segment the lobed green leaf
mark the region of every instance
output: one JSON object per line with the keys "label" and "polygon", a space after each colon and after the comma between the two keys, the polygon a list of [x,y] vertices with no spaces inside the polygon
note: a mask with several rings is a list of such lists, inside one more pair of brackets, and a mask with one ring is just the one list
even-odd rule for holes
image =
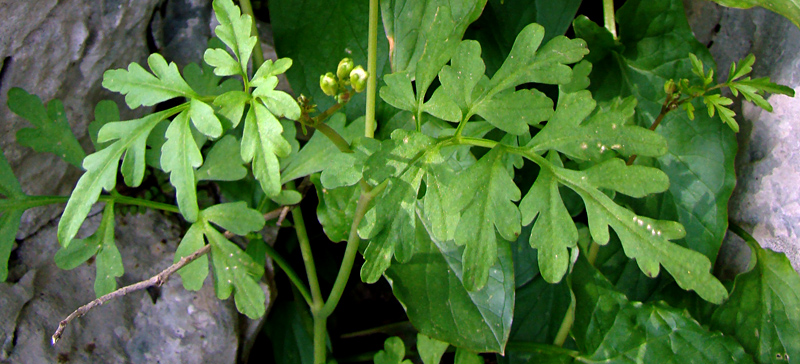
{"label": "lobed green leaf", "polygon": [[202,155],[193,137],[189,121],[190,109],[177,115],[170,124],[166,132],[167,141],[163,144],[160,164],[164,172],[170,173],[170,182],[175,188],[177,202],[182,215],[190,223],[196,221],[199,211],[196,192],[195,168],[200,167],[203,162]]}
{"label": "lobed green leaf", "polygon": [[[237,74],[247,78],[247,67],[254,47],[257,41],[257,36],[251,36],[252,26],[252,19],[249,15],[241,13],[239,7],[235,6],[231,0],[214,0],[212,4],[216,17],[220,24],[215,29],[215,35],[232,50],[238,61],[239,69],[232,73],[228,73],[233,71],[231,62],[227,59],[219,52],[228,53],[219,49],[208,49],[204,55],[204,60],[210,65],[215,66],[215,74],[221,76]],[[215,64],[218,61],[222,63]]]}
{"label": "lobed green leaf", "polygon": [[195,98],[200,97],[186,82],[180,74],[176,65],[172,62],[168,64],[164,58],[159,53],[153,53],[148,58],[148,65],[153,73],[148,72],[137,63],[131,63],[127,70],[123,69],[109,70],[104,73],[102,85],[107,89],[125,95],[125,101],[131,109],[141,106],[152,106],[156,104],[176,97]]}

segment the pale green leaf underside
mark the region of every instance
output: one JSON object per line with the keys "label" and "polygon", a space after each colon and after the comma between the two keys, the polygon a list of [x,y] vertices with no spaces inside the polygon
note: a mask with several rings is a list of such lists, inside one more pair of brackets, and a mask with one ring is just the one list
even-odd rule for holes
{"label": "pale green leaf underside", "polygon": [[170,182],[175,188],[178,205],[182,215],[189,222],[196,221],[199,210],[196,193],[196,182],[194,170],[203,163],[202,155],[192,135],[189,119],[190,110],[179,113],[170,124],[166,132],[167,141],[163,144],[160,164],[164,172],[170,173]]}
{"label": "pale green leaf underside", "polygon": [[127,105],[132,109],[141,106],[150,106],[177,97],[194,98],[199,97],[182,78],[175,63],[167,64],[166,60],[158,53],[153,53],[148,58],[148,65],[153,73],[148,72],[137,63],[131,63],[127,70],[123,69],[108,70],[104,74],[102,85],[109,90],[124,94]]}

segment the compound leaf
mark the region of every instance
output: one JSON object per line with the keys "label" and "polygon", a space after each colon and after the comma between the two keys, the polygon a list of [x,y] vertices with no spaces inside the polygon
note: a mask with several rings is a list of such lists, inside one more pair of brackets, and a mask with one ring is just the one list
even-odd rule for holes
{"label": "compound leaf", "polygon": [[[256,36],[251,36],[252,26],[252,19],[249,15],[241,13],[239,8],[233,4],[232,0],[215,0],[212,4],[216,17],[220,24],[215,29],[215,35],[232,50],[238,61],[240,67],[235,73],[247,78],[247,66],[254,47],[257,41]],[[222,76],[235,74],[234,73],[226,73],[232,71],[230,61],[227,60],[219,53],[220,49],[210,49],[205,52],[204,58],[207,63],[218,68],[215,69],[215,74]],[[223,62],[216,65],[215,61]]]}
{"label": "compound leaf", "polygon": [[163,144],[160,164],[164,172],[170,173],[170,182],[175,188],[177,202],[182,215],[189,222],[196,221],[199,210],[196,193],[196,182],[194,169],[200,166],[203,162],[202,155],[193,137],[189,121],[189,115],[191,111],[183,111],[174,118],[166,132],[167,141]]}
{"label": "compound leaf", "polygon": [[387,86],[381,87],[379,92],[381,99],[398,109],[416,113],[417,106],[411,81],[407,73],[400,72],[398,73],[394,73],[384,76],[384,81]]}
{"label": "compound leaf", "polygon": [[281,186],[280,181],[280,167],[277,157],[287,157],[291,151],[291,145],[282,137],[283,126],[261,102],[253,102],[245,118],[245,124],[241,147],[242,158],[244,162],[252,162],[254,175],[259,182],[264,192],[269,196],[274,196],[280,193]]}
{"label": "compound leaf", "polygon": [[121,122],[107,123],[98,133],[98,143],[113,141],[109,146],[86,157],[83,162],[83,168],[87,171],[81,177],[71,195],[58,226],[58,241],[66,248],[75,236],[78,230],[88,214],[91,207],[97,200],[102,190],[111,191],[116,184],[116,177],[120,158],[125,154],[122,164],[122,171],[126,183],[130,186],[136,186],[140,184],[144,175],[144,156],[148,135],[157,124],[171,115],[175,111],[168,110],[148,115],[140,119]]}
{"label": "compound leaf", "polygon": [[259,231],[264,227],[265,223],[263,216],[257,211],[248,207],[244,201],[219,204],[204,209],[201,213],[203,219],[211,222],[237,235],[243,236],[251,232]]}
{"label": "compound leaf", "polygon": [[514,241],[521,232],[519,208],[512,202],[520,199],[521,193],[506,169],[503,150],[495,147],[475,164],[458,176],[457,187],[469,191],[465,195],[474,196],[462,214],[454,236],[456,244],[465,246],[463,258],[464,268],[464,285],[470,291],[480,290],[486,283],[489,277],[489,268],[495,263],[497,247],[496,230],[505,240]]}
{"label": "compound leaf", "polygon": [[232,78],[224,79],[214,74],[214,68],[203,61],[201,67],[192,61],[183,68],[183,76],[188,85],[201,96],[217,96],[230,91],[241,90],[242,86],[239,80]]}
{"label": "compound leaf", "polygon": [[505,92],[497,94],[492,98],[479,103],[475,107],[475,114],[482,116],[484,119],[496,127],[511,134],[517,135],[521,135],[529,132],[529,125],[534,125],[550,118],[553,113],[553,101],[543,93],[537,90],[520,90],[515,92]]}
{"label": "compound leaf", "polygon": [[255,263],[251,257],[211,226],[205,222],[204,227],[204,233],[212,246],[211,251],[214,274],[215,291],[219,299],[227,299],[233,292],[237,310],[252,319],[260,318],[265,312],[266,297],[262,289],[257,282],[264,273],[264,267]]}
{"label": "compound leaf", "polygon": [[194,98],[199,97],[180,75],[176,64],[172,62],[168,64],[164,58],[159,53],[153,53],[148,58],[148,65],[153,73],[148,72],[137,63],[131,63],[127,70],[123,69],[108,70],[104,73],[102,85],[108,90],[124,94],[126,103],[131,109],[141,106],[152,106],[158,103],[177,97]]}
{"label": "compound leaf", "polygon": [[[205,280],[209,273],[208,262],[208,257],[204,255],[180,269],[177,273],[181,276],[183,287],[188,290],[195,291],[201,289]],[[174,262],[176,263],[182,258],[190,255],[201,248],[205,245],[202,223],[195,223],[187,230],[178,247],[175,253]]]}
{"label": "compound leaf", "polygon": [[445,65],[439,73],[439,79],[442,85],[441,88],[459,107],[463,113],[467,113],[472,106],[473,102],[473,92],[476,86],[484,76],[485,68],[484,62],[481,58],[481,48],[477,41],[470,40],[465,40],[460,43],[450,62],[450,65]]}
{"label": "compound leaf", "polygon": [[19,144],[29,147],[40,153],[51,153],[80,169],[85,153],[72,131],[67,120],[63,104],[57,99],[49,102],[46,109],[39,96],[29,94],[24,90],[16,87],[9,90],[7,104],[11,111],[33,124],[35,128],[24,128],[18,131],[16,137]]}
{"label": "compound leaf", "polygon": [[208,180],[223,181],[234,181],[242,179],[247,176],[247,171],[242,162],[240,156],[240,145],[238,140],[233,135],[227,135],[216,142],[208,153],[203,164],[195,173],[198,181]]}
{"label": "compound leaf", "polygon": [[495,246],[497,258],[491,268],[487,283],[481,290],[469,291],[465,287],[462,258],[464,248],[456,246],[452,241],[441,241],[434,239],[423,221],[418,218],[416,226],[416,238],[418,242],[418,251],[407,263],[394,263],[385,273],[395,296],[403,305],[410,320],[417,330],[428,337],[477,352],[503,352],[509,337],[514,309],[514,274],[510,247],[507,242],[501,241]]}
{"label": "compound leaf", "polygon": [[310,179],[315,186],[319,202],[317,209],[317,217],[325,233],[331,241],[335,242],[346,241],[348,237],[355,214],[356,205],[361,193],[360,185],[345,186],[331,189],[325,188],[320,179],[319,175],[313,174]]}
{"label": "compound leaf", "polygon": [[784,254],[775,252],[762,248],[754,240],[747,240],[751,251],[750,270],[736,277],[733,290],[729,299],[714,311],[711,321],[711,327],[737,339],[748,352],[754,355],[758,362],[768,363],[800,357],[800,277]]}

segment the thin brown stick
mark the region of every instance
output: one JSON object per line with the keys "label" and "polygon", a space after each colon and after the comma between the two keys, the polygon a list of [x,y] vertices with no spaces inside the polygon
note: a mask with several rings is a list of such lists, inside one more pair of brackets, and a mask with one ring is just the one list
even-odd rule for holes
{"label": "thin brown stick", "polygon": [[164,284],[171,275],[188,264],[207,253],[211,249],[211,245],[206,245],[192,254],[182,258],[176,263],[170,266],[158,274],[146,280],[124,287],[100,297],[77,309],[59,323],[59,325],[52,337],[52,344],[55,345],[61,337],[65,328],[71,321],[84,315],[94,308],[112,299],[123,296],[136,291],[155,286],[158,287]]}

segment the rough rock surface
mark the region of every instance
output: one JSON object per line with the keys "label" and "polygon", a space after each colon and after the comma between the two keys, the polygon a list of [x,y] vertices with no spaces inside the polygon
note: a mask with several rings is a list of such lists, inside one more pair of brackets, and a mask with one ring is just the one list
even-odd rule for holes
{"label": "rough rock surface", "polygon": [[[30,194],[68,194],[81,172],[50,154],[40,154],[16,144],[15,135],[19,129],[29,126],[28,122],[11,113],[7,107],[7,93],[11,87],[21,87],[47,101],[55,98],[62,99],[74,133],[80,136],[86,135],[86,126],[93,118],[94,104],[103,99],[112,99],[123,105],[122,98],[101,88],[103,72],[107,69],[125,67],[131,62],[144,60],[148,53],[146,31],[156,5],[160,0],[38,0],[34,1],[0,1],[0,12],[4,17],[0,25],[0,145],[26,192]],[[53,206],[29,210],[23,217],[18,238],[24,238],[57,216],[62,206]],[[123,119],[141,115],[141,110],[132,112],[122,107]],[[90,148],[89,139],[83,137],[83,147]]]}
{"label": "rough rock surface", "polygon": [[[16,303],[2,308],[3,315],[11,317],[18,310],[18,318],[0,326],[0,338],[13,343],[2,348],[7,360],[12,363],[49,363],[67,360],[71,363],[101,362],[106,363],[235,363],[237,354],[239,317],[231,300],[221,301],[216,298],[210,278],[199,292],[185,291],[177,275],[159,289],[135,292],[96,308],[69,324],[57,346],[51,346],[50,338],[59,322],[73,310],[93,299],[94,265],[88,263],[66,272],[55,266],[53,258],[59,247],[56,241],[56,224],[52,223],[23,241],[17,251],[9,281],[19,280],[16,284],[3,283],[4,300]],[[181,230],[175,220],[153,211],[142,215],[118,216],[115,232],[117,246],[123,258],[125,273],[118,281],[118,287],[149,278],[172,264],[173,254],[180,239]],[[87,235],[97,228],[102,214],[96,214],[86,221],[80,235]],[[24,305],[19,311],[19,301]]]}
{"label": "rough rock surface", "polygon": [[[762,246],[785,253],[796,270],[800,271],[800,189],[796,186],[800,178],[800,100],[777,95],[768,99],[775,109],[770,114],[739,98],[736,102],[741,130],[738,136],[740,146],[736,161],[737,183],[729,208],[731,219],[754,235]],[[687,12],[693,30],[700,41],[711,45],[710,50],[718,65],[720,78],[727,77],[729,64],[752,53],[757,57],[752,77],[769,77],[775,82],[787,85],[800,93],[800,30],[788,20],[779,15],[760,8],[744,10],[725,8],[704,0],[686,0]],[[739,267],[749,259],[748,249],[736,239],[727,239],[726,247],[734,251],[742,249],[742,253],[724,253]]]}

